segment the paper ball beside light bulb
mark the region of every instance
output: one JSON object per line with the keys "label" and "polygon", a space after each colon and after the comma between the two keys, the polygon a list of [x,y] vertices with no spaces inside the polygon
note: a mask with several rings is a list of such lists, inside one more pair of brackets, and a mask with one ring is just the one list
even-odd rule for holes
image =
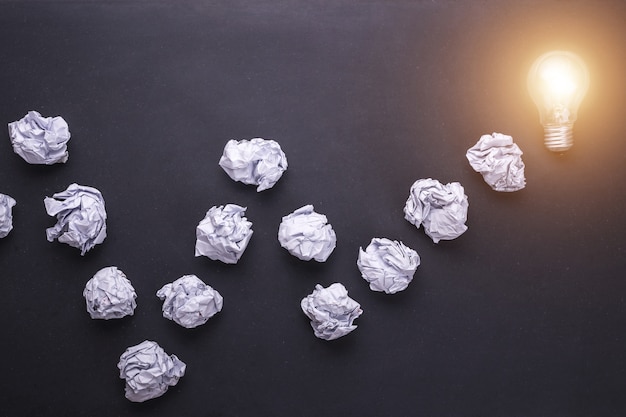
{"label": "paper ball beside light bulb", "polygon": [[482,135],[477,143],[466,152],[466,156],[470,164],[475,171],[481,173],[485,181],[493,190],[501,192],[513,192],[524,188],[526,183],[524,172],[525,166],[521,157],[523,153],[517,144],[514,143],[511,136],[495,132],[490,135]]}
{"label": "paper ball beside light bulb", "polygon": [[542,55],[535,60],[528,74],[527,82],[528,90],[539,111],[540,121],[544,128],[546,148],[554,152],[561,152],[569,150],[573,144],[573,125],[576,120],[579,107],[589,87],[589,73],[585,64],[580,57],[570,52],[564,51],[552,51]]}

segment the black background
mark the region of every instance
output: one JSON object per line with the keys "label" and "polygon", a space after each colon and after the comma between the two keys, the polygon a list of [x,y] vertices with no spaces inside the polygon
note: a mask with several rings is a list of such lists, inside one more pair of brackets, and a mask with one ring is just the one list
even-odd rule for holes
{"label": "black background", "polygon": [[[13,153],[8,135],[0,146],[0,191],[15,198],[14,230],[0,242],[0,322],[3,364],[0,375],[3,415],[170,416],[626,416],[626,311],[625,296],[626,120],[626,3],[619,1],[257,1],[116,1],[0,2],[0,123],[6,125],[33,110],[67,119],[72,134],[67,165],[31,166]],[[545,150],[537,113],[526,91],[525,76],[534,58],[550,49],[568,49],[580,54],[589,66],[592,82],[575,127],[575,146],[564,155]],[[108,238],[82,258],[76,248],[46,241],[45,230],[56,222],[44,211],[43,200],[74,182],[98,188],[104,195],[108,216]],[[427,177],[462,183],[469,198],[469,230],[458,239],[437,244],[402,218],[411,183]],[[116,365],[122,351],[148,338],[188,363],[187,374],[162,397],[139,405],[126,401]],[[217,163],[227,140],[258,137],[279,141],[290,167],[274,188],[263,192],[230,180]],[[238,265],[194,257],[195,227],[210,207],[229,203],[245,206],[255,234]],[[420,254],[422,262],[408,290],[392,296],[370,291],[355,265],[357,254],[374,236],[401,240]],[[525,153],[527,188],[511,194],[493,192],[466,162],[465,153],[484,133],[509,133]],[[341,281],[364,310],[355,332],[332,343],[316,339],[298,304],[319,283],[325,285]],[[200,328],[189,331],[162,317],[156,290],[184,274],[196,274],[225,297],[224,310]],[[325,264],[299,261],[280,247],[276,237],[281,217],[308,203],[327,216],[338,236],[338,246]],[[115,321],[93,321],[86,312],[81,290],[97,270],[113,264],[125,272],[138,292],[136,315]]]}

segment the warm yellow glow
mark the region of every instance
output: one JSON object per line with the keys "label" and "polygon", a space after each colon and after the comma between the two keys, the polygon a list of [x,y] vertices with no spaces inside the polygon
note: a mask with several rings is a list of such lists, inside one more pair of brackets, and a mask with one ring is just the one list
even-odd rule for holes
{"label": "warm yellow glow", "polygon": [[539,111],[541,124],[544,126],[546,146],[551,150],[561,152],[571,148],[573,141],[572,127],[577,118],[578,108],[589,86],[589,75],[585,64],[577,55],[566,51],[553,51],[542,55],[536,59],[529,72],[527,82],[529,92]]}
{"label": "warm yellow glow", "polygon": [[580,85],[580,81],[576,79],[576,72],[568,62],[558,57],[554,57],[545,60],[538,69],[541,78],[548,93],[559,96],[570,96],[576,90],[578,85]]}

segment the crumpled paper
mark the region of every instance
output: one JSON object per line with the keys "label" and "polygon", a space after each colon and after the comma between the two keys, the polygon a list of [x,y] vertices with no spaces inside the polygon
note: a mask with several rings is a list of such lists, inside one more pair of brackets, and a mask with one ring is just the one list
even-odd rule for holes
{"label": "crumpled paper", "polygon": [[202,281],[195,275],[186,275],[173,282],[165,285],[157,292],[157,296],[164,301],[162,309],[163,313],[163,317],[169,319],[186,328],[194,328],[207,322],[207,320],[223,309],[223,298],[220,293]]}
{"label": "crumpled paper", "polygon": [[253,234],[252,228],[252,223],[244,216],[246,208],[233,204],[228,204],[225,206],[213,207],[207,212],[205,217],[198,225],[196,229],[196,237],[195,256],[206,256],[213,260],[219,260],[228,264],[236,264],[245,250]]}
{"label": "crumpled paper", "polygon": [[436,243],[442,240],[449,240],[457,238],[467,230],[465,223],[467,219],[468,199],[461,184],[457,182],[449,183],[445,185],[436,180],[429,178],[417,180],[412,186],[409,197],[404,207],[405,219],[419,228],[422,224],[427,235]]}
{"label": "crumpled paper", "polygon": [[6,237],[13,228],[12,219],[12,208],[16,205],[16,201],[11,197],[7,195],[0,193],[0,238]]}
{"label": "crumpled paper", "polygon": [[301,308],[305,315],[309,318],[316,337],[326,340],[333,340],[346,335],[357,328],[352,322],[363,313],[359,303],[349,297],[346,288],[340,283],[335,283],[326,288],[316,284],[315,290],[301,301]]}
{"label": "crumpled paper", "polygon": [[120,378],[126,380],[125,393],[126,398],[134,402],[141,402],[158,397],[164,394],[170,386],[175,386],[181,377],[185,375],[186,365],[175,355],[168,356],[162,348],[155,342],[147,340],[137,345],[130,347],[121,355],[117,366],[120,371]]}
{"label": "crumpled paper", "polygon": [[466,156],[470,164],[475,171],[481,173],[486,183],[490,185],[495,191],[508,192],[512,192],[525,188],[524,164],[521,157],[523,153],[519,147],[513,141],[513,137],[499,133],[494,133],[491,135],[482,135],[478,142],[466,152]]}
{"label": "crumpled paper", "polygon": [[62,243],[81,249],[81,256],[98,244],[102,243],[106,237],[106,214],[104,200],[100,191],[91,187],[78,185],[73,183],[65,191],[54,194],[53,198],[47,197],[43,200],[48,215],[57,217],[56,226],[46,229],[47,239],[51,242],[55,239]]}
{"label": "crumpled paper", "polygon": [[49,165],[57,163],[65,163],[68,159],[67,143],[70,138],[70,133],[66,122],[61,116],[53,117],[43,117],[36,111],[29,111],[25,117],[17,121],[8,124],[9,133],[14,151],[30,164],[44,164]]}
{"label": "crumpled paper", "polygon": [[293,255],[302,260],[307,261],[313,259],[319,262],[325,262],[333,251],[336,246],[336,235],[331,225],[327,223],[327,217],[314,211],[313,205],[305,205],[292,213],[282,218],[282,221],[279,227],[278,239],[282,247],[286,249]]}
{"label": "crumpled paper", "polygon": [[124,273],[115,266],[100,269],[86,284],[83,294],[86,300],[86,308],[92,319],[115,319],[124,317],[129,315],[133,315],[136,307],[136,300],[137,295],[134,288]]}
{"label": "crumpled paper", "polygon": [[373,238],[365,251],[360,247],[357,265],[363,277],[370,285],[371,290],[384,292],[388,294],[393,294],[399,291],[406,289],[412,280],[417,268],[420,264],[420,258],[416,251],[406,246],[401,242],[395,241],[385,238]]}
{"label": "crumpled paper", "polygon": [[243,140],[239,141],[233,140],[228,141],[224,149],[222,157],[220,159],[219,164],[232,179],[247,184],[257,185],[257,192],[272,188],[281,177],[288,166],[286,157],[279,144],[273,140],[267,140],[260,138],[255,138],[250,140]]}

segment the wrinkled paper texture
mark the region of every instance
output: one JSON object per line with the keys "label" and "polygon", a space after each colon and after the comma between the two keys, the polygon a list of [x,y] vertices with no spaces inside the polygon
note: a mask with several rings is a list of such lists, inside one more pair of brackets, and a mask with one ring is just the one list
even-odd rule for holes
{"label": "wrinkled paper texture", "polygon": [[86,308],[92,319],[118,319],[129,315],[133,315],[136,307],[136,300],[137,295],[134,288],[124,273],[115,266],[100,269],[87,283],[83,292],[86,302]]}
{"label": "wrinkled paper texture", "polygon": [[236,264],[245,250],[252,236],[253,232],[251,228],[252,224],[245,216],[246,208],[233,204],[228,204],[225,206],[213,207],[207,212],[205,217],[198,225],[196,229],[196,237],[195,256],[206,256],[213,260],[218,260],[228,264]]}
{"label": "wrinkled paper texture", "polygon": [[296,210],[287,216],[283,217],[279,228],[278,239],[282,247],[286,249],[293,255],[302,260],[307,261],[313,259],[319,262],[325,262],[333,251],[336,246],[336,235],[331,225],[327,223],[327,217],[314,211],[313,205],[306,205]]}
{"label": "wrinkled paper texture", "polygon": [[370,290],[393,294],[399,291],[406,289],[412,280],[417,268],[420,264],[420,258],[417,252],[400,242],[384,238],[373,238],[365,251],[360,247],[357,265],[363,277],[370,285]]}
{"label": "wrinkled paper texture", "polygon": [[16,205],[16,201],[11,197],[7,195],[0,193],[0,238],[6,237],[13,228],[12,219],[12,208]]}
{"label": "wrinkled paper texture", "polygon": [[164,286],[157,292],[157,296],[164,301],[162,309],[163,313],[163,317],[169,319],[186,328],[194,328],[207,322],[207,320],[223,309],[223,298],[220,293],[202,281],[195,275],[186,275],[173,282]]}
{"label": "wrinkled paper texture", "polygon": [[482,174],[485,181],[494,191],[509,192],[517,191],[525,187],[524,164],[521,157],[523,153],[519,147],[513,141],[513,137],[499,133],[494,133],[491,135],[482,135],[478,142],[466,152],[466,156],[470,164],[475,171]]}
{"label": "wrinkled paper texture", "polygon": [[42,164],[49,165],[57,163],[65,163],[68,159],[67,143],[70,138],[70,134],[68,125],[62,117],[42,117],[37,111],[29,111],[25,117],[17,121],[8,124],[9,133],[14,152],[21,156],[27,162],[33,164]]}
{"label": "wrinkled paper texture", "polygon": [[147,340],[137,345],[128,348],[121,356],[117,366],[120,371],[120,378],[126,380],[125,393],[126,398],[134,402],[141,402],[158,397],[164,394],[170,386],[175,386],[181,377],[185,375],[186,365],[174,355],[168,356],[162,348],[155,342]]}
{"label": "wrinkled paper texture", "polygon": [[81,249],[81,256],[98,244],[102,243],[106,237],[106,214],[104,200],[101,193],[95,188],[80,185],[73,183],[65,191],[54,194],[53,198],[47,197],[43,200],[48,215],[57,217],[56,225],[46,230],[47,238],[51,243],[55,238],[60,242]]}
{"label": "wrinkled paper texture", "polygon": [[449,240],[457,238],[467,230],[465,223],[467,219],[468,199],[460,183],[455,182],[444,185],[436,180],[430,178],[418,180],[412,185],[409,197],[404,207],[405,219],[419,228],[422,224],[427,235],[436,243],[442,240]]}
{"label": "wrinkled paper texture", "polygon": [[233,140],[228,141],[224,149],[222,157],[220,159],[219,164],[223,169],[233,180],[248,184],[257,185],[257,192],[272,188],[281,177],[288,166],[286,157],[279,144],[273,140],[267,140],[260,138],[256,138],[249,140],[243,140],[239,141]]}
{"label": "wrinkled paper texture", "polygon": [[316,337],[326,340],[333,340],[346,335],[358,327],[352,322],[363,313],[359,303],[349,297],[346,288],[340,283],[335,283],[326,288],[316,284],[315,290],[301,301],[301,308],[305,315],[309,318]]}

